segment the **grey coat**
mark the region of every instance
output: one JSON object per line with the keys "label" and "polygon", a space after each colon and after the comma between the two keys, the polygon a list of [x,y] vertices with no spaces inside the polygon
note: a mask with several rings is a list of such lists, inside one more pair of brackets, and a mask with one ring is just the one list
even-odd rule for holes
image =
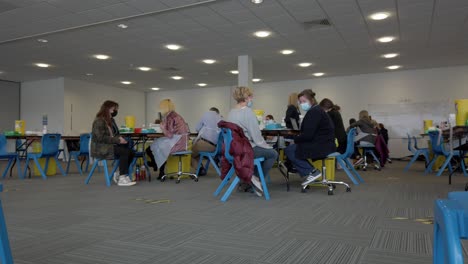
{"label": "grey coat", "polygon": [[91,155],[93,158],[104,159],[114,159],[114,145],[120,143],[119,135],[112,135],[111,128],[108,126],[103,118],[96,118],[93,123],[92,129],[91,144]]}

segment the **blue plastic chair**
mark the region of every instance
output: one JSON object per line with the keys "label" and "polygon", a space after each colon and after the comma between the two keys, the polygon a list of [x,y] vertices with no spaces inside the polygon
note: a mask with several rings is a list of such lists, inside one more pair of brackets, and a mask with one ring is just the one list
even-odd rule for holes
{"label": "blue plastic chair", "polygon": [[7,140],[5,135],[4,134],[0,134],[0,160],[8,159],[8,163],[2,175],[2,178],[5,178],[10,167],[12,167],[13,162],[17,163],[18,165],[17,170],[18,168],[18,176],[21,176],[20,172],[21,172],[20,168],[19,157],[17,153],[11,153],[7,152]]}
{"label": "blue plastic chair", "polygon": [[113,168],[111,172],[111,174],[109,174],[108,168],[108,164],[106,159],[95,159],[92,167],[87,178],[86,177],[85,183],[86,185],[90,183],[89,182],[94,173],[95,170],[99,163],[102,162],[104,169],[104,175],[107,187],[110,187],[111,185],[112,178],[118,167],[120,162],[119,163],[119,159],[116,159],[114,162]]}
{"label": "blue plastic chair", "polygon": [[[3,209],[3,207],[0,199],[0,263],[5,264],[13,264],[13,257],[12,257],[10,245],[7,231],[5,219]],[[4,191],[3,190],[3,186],[4,185],[0,184],[0,192]]]}
{"label": "blue plastic chair", "polygon": [[198,166],[196,172],[197,175],[199,175],[200,170],[202,166],[202,162],[204,158],[208,159],[208,160],[204,167],[205,171],[208,171],[209,166],[211,163],[220,177],[221,173],[220,169],[216,163],[214,159],[217,156],[221,154],[222,150],[222,144],[223,140],[222,133],[219,133],[217,144],[215,150],[212,152],[199,152],[199,161]]}
{"label": "blue plastic chair", "polygon": [[425,162],[426,165],[430,162],[429,157],[429,152],[428,148],[418,148],[417,141],[416,137],[413,136],[414,146],[414,148],[413,148],[410,135],[408,134],[407,133],[408,143],[408,150],[413,154],[413,158],[411,160],[407,165],[404,170],[406,172],[407,172],[413,163],[422,155],[425,157],[426,163]]}
{"label": "blue plastic chair", "polygon": [[[231,184],[227,190],[224,194],[221,199],[222,202],[226,202],[229,197],[234,189],[240,181],[239,177],[235,173],[235,169],[233,163],[234,159],[230,153],[230,149],[231,143],[233,139],[231,130],[227,128],[222,128],[221,131],[223,138],[225,148],[224,155],[227,160],[231,165],[231,168],[221,183],[216,190],[214,194],[215,197],[219,195],[223,189],[234,176]],[[254,158],[254,165],[258,172],[259,177],[262,184],[263,192],[263,196],[264,194],[266,200],[270,200],[270,197],[267,185],[265,179],[261,164],[262,161],[264,161],[264,158]]]}
{"label": "blue plastic chair", "polygon": [[[25,178],[28,165],[30,160],[33,159],[43,179],[46,180],[47,178],[45,171],[47,171],[49,163],[50,158],[53,158],[56,162],[57,166],[61,172],[63,176],[67,176],[61,165],[60,161],[58,160],[59,150],[59,146],[61,138],[61,134],[44,134],[41,141],[42,149],[41,153],[27,153],[25,168],[23,174],[23,179]],[[46,160],[44,170],[41,166],[39,162],[39,158],[45,158]]]}
{"label": "blue plastic chair", "polygon": [[69,157],[66,172],[68,175],[71,161],[72,157],[74,159],[77,167],[80,174],[81,176],[83,173],[79,161],[78,157],[85,157],[86,159],[86,167],[85,171],[88,172],[89,162],[89,144],[91,136],[91,134],[90,133],[80,134],[80,149],[77,151],[73,151],[69,152]]}
{"label": "blue plastic chair", "polygon": [[[355,185],[359,185],[359,182],[364,183],[364,181],[349,160],[349,159],[352,155],[354,152],[354,140],[356,132],[356,128],[353,128],[348,132],[347,137],[347,147],[345,153],[341,154],[338,152],[333,153],[327,156],[330,157],[335,157],[336,160],[340,165],[346,173],[348,177]],[[358,180],[355,179],[357,178]]]}
{"label": "blue plastic chair", "polygon": [[429,134],[432,150],[434,154],[433,158],[426,168],[425,173],[431,172],[434,164],[439,156],[445,156],[445,161],[439,170],[436,175],[439,177],[448,166],[449,171],[452,172],[452,167],[450,161],[455,157],[461,158],[461,167],[465,176],[468,176],[466,170],[462,155],[463,155],[461,151],[456,150],[450,151],[445,150],[444,145],[442,138],[441,138],[439,143],[439,131],[430,131]]}

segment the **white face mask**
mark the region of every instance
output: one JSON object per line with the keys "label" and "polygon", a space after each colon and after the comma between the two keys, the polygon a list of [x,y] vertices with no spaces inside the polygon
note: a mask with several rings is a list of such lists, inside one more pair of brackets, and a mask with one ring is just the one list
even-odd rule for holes
{"label": "white face mask", "polygon": [[274,124],[275,123],[274,120],[270,120],[272,119],[268,120],[265,122],[268,124]]}
{"label": "white face mask", "polygon": [[304,102],[306,103],[301,103],[300,105],[302,110],[307,111],[309,111],[311,107],[311,104],[308,102]]}

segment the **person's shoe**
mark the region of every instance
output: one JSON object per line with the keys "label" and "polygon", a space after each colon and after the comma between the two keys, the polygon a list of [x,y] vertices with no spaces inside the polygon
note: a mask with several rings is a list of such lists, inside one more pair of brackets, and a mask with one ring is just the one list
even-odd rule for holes
{"label": "person's shoe", "polygon": [[317,169],[315,170],[309,174],[304,182],[301,183],[302,186],[305,186],[313,182],[322,176],[322,173],[318,170]]}
{"label": "person's shoe", "polygon": [[363,158],[360,158],[354,162],[353,165],[354,166],[356,166],[362,163],[364,160]]}
{"label": "person's shoe", "polygon": [[251,182],[254,187],[254,190],[256,194],[260,197],[262,196],[263,190],[261,183],[257,177],[256,176],[252,176],[251,178]]}
{"label": "person's shoe", "polygon": [[122,177],[119,177],[118,186],[132,186],[136,184],[136,182],[129,181],[128,178],[122,175]]}
{"label": "person's shoe", "polygon": [[113,179],[113,181],[117,184],[118,184],[120,176],[117,172],[114,172]]}
{"label": "person's shoe", "polygon": [[199,176],[206,176],[207,172],[204,168],[200,168],[198,175]]}
{"label": "person's shoe", "polygon": [[127,181],[132,182],[132,181],[128,175],[123,176],[125,177]]}

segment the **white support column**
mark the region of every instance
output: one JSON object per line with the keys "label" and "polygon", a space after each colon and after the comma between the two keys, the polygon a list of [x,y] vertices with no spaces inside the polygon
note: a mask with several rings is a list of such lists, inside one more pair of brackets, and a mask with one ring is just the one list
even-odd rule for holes
{"label": "white support column", "polygon": [[252,88],[253,69],[252,62],[252,58],[248,55],[242,55],[238,56],[238,86],[243,86],[247,87]]}

